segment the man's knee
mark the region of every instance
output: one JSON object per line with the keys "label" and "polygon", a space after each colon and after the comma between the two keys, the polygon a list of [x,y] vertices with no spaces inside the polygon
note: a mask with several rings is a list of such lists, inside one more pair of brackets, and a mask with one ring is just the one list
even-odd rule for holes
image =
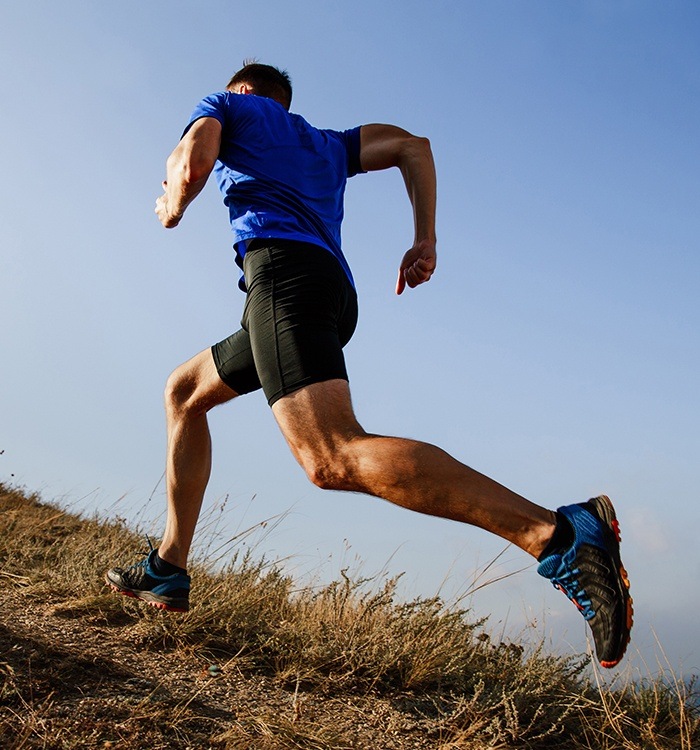
{"label": "man's knee", "polygon": [[355,490],[360,472],[357,465],[358,454],[355,446],[366,434],[357,421],[352,408],[347,380],[336,379],[312,384],[279,399],[273,406],[273,413],[295,457],[306,473],[311,482],[324,489]]}
{"label": "man's knee", "polygon": [[337,490],[352,491],[356,489],[356,482],[353,464],[349,451],[343,450],[337,450],[332,453],[323,455],[314,453],[310,453],[300,458],[300,462],[310,481],[319,488],[327,490]]}
{"label": "man's knee", "polygon": [[165,390],[165,400],[166,410],[172,414],[185,414],[189,416],[195,416],[205,413],[212,408],[233,399],[237,394],[222,381],[218,373],[210,351],[206,350],[175,369],[168,378]]}
{"label": "man's knee", "polygon": [[196,391],[196,380],[188,370],[184,364],[172,372],[168,378],[166,383],[164,395],[166,409],[175,412],[181,412],[191,410],[195,401],[193,397]]}
{"label": "man's knee", "polygon": [[318,487],[325,490],[350,490],[351,488],[349,477],[345,472],[339,469],[339,467],[319,463],[304,467],[309,480]]}

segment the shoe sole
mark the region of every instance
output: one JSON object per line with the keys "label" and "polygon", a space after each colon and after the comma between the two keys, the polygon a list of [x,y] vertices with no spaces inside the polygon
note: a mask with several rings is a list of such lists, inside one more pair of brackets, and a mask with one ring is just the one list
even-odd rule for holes
{"label": "shoe sole", "polygon": [[605,668],[612,668],[619,664],[625,653],[630,640],[634,614],[633,601],[629,593],[630,585],[628,574],[622,563],[619,552],[619,545],[621,541],[620,528],[613,505],[609,497],[602,495],[591,500],[595,510],[601,521],[613,532],[618,546],[613,555],[623,587],[622,593],[625,599],[625,611],[627,634],[625,641],[621,646],[621,651],[615,660],[601,661],[601,666]]}
{"label": "shoe sole", "polygon": [[183,613],[189,611],[189,603],[174,604],[170,602],[164,601],[156,595],[149,592],[136,591],[120,587],[112,581],[105,574],[105,581],[112,590],[127,597],[139,600],[153,607],[164,611],[179,612]]}

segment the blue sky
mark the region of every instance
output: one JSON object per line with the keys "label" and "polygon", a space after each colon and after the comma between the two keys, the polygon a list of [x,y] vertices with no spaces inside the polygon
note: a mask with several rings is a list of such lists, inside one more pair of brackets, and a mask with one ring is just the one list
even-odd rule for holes
{"label": "blue sky", "polygon": [[[431,139],[438,171],[439,268],[431,284],[397,298],[392,294],[397,264],[412,239],[411,210],[398,172],[358,176],[348,183],[344,245],[360,290],[361,321],[347,354],[356,411],[367,430],[427,439],[529,498],[550,508],[605,492],[617,503],[637,614],[630,666],[655,670],[664,657],[683,672],[700,671],[696,631],[700,585],[698,482],[699,279],[700,8],[693,2],[390,2],[150,3],[87,4],[70,1],[13,4],[0,10],[3,181],[0,185],[0,341],[3,358],[0,398],[0,476],[85,509],[151,519],[161,509],[163,452],[162,386],[175,365],[237,328],[244,296],[238,292],[225,211],[212,182],[175,231],[163,231],[152,212],[167,158],[198,98],[221,88],[246,56],[286,67],[295,85],[293,108],[319,127],[344,128],[367,122],[391,122]],[[211,414],[215,464],[206,508],[227,498],[225,533],[286,512],[283,523],[258,542],[259,551],[286,558],[291,572],[326,579],[346,565],[403,574],[404,595],[460,594],[504,545],[482,531],[408,513],[371,498],[324,493],[310,486],[287,451],[261,396],[250,396]],[[469,602],[478,615],[490,613],[492,629],[545,636],[553,649],[581,651],[586,648],[584,621],[517,550],[508,549],[496,565],[496,575],[528,569],[479,591]]]}

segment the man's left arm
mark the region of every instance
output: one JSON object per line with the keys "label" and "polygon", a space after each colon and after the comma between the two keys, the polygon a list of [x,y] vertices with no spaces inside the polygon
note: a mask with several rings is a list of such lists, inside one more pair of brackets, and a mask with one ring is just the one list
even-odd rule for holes
{"label": "man's left arm", "polygon": [[172,228],[178,225],[187,207],[202,190],[216,162],[220,150],[222,125],[215,117],[203,117],[195,121],[168,158],[166,165],[166,179],[162,184],[165,193],[157,199],[155,211],[164,228]]}
{"label": "man's left arm", "polygon": [[406,286],[413,288],[430,280],[436,267],[436,242],[435,225],[436,203],[436,177],[431,148],[428,139],[416,136],[393,125],[372,124],[362,126],[360,133],[360,164],[365,171],[383,170],[392,167],[398,167],[401,171],[413,210],[414,228],[414,244],[404,255],[400,265],[395,293],[401,294]]}

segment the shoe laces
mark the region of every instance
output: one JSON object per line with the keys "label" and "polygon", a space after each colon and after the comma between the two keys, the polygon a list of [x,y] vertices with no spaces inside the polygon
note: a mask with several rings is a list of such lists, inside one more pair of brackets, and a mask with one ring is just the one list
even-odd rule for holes
{"label": "shoe laces", "polygon": [[551,578],[552,585],[561,591],[572,601],[582,614],[587,621],[595,615],[591,600],[588,598],[577,577],[580,573],[579,568],[567,568],[561,575],[557,575]]}
{"label": "shoe laces", "polygon": [[124,571],[125,573],[140,568],[145,568],[148,561],[149,555],[153,552],[155,548],[153,546],[149,536],[147,534],[145,535],[149,548],[148,552],[141,550],[139,554],[143,556],[143,559],[138,561],[132,565]]}

